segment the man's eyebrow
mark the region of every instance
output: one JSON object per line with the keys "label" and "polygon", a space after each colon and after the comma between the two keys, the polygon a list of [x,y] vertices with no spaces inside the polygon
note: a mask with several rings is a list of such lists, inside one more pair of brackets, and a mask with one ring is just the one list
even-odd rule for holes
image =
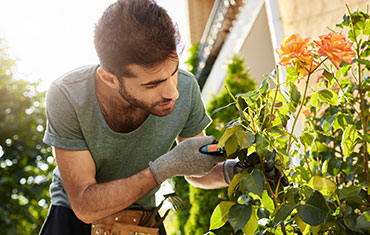
{"label": "man's eyebrow", "polygon": [[[165,78],[163,79],[159,79],[151,81],[147,83],[142,84],[143,86],[154,85],[158,84],[168,79],[169,78]],[[175,70],[169,77],[171,77],[178,71],[179,67],[179,61],[178,63]]]}

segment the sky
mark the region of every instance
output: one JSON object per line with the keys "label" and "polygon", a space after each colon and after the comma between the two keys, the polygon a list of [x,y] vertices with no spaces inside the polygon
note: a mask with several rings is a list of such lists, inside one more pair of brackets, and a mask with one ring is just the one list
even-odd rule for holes
{"label": "sky", "polygon": [[[5,38],[8,46],[8,52],[12,58],[17,59],[17,68],[16,73],[18,78],[36,81],[41,81],[41,89],[46,90],[51,81],[57,78],[61,75],[77,67],[98,62],[93,43],[93,32],[94,26],[102,14],[105,8],[115,1],[113,0],[19,0],[0,0],[0,38]],[[158,4],[164,7],[168,12],[171,17],[179,26],[181,35],[186,46],[181,61],[186,59],[186,51],[189,45],[188,41],[188,31],[186,19],[186,9],[185,0],[157,0]]]}

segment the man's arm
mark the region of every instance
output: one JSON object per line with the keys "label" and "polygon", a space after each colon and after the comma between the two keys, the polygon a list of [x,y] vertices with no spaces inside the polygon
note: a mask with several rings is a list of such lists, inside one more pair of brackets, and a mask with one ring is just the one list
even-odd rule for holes
{"label": "man's arm", "polygon": [[158,185],[149,168],[147,168],[130,177],[99,184],[95,181],[96,169],[95,164],[89,151],[74,151],[57,148],[55,148],[55,153],[56,159],[63,181],[67,193],[73,210],[79,219],[88,224],[119,211],[131,205],[147,193]]}
{"label": "man's arm", "polygon": [[[207,189],[215,189],[224,188],[228,186],[228,185],[225,181],[225,180],[222,168],[223,166],[223,162],[221,162],[216,165],[208,174],[202,177],[193,177],[185,176],[185,178],[189,183],[198,188]],[[177,137],[178,144],[179,143],[180,143],[188,138]],[[197,135],[195,136],[204,136],[204,131],[203,131]]]}

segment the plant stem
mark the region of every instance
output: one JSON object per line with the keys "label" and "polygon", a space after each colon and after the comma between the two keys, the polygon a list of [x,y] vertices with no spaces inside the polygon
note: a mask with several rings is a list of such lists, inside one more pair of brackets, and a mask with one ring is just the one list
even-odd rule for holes
{"label": "plant stem", "polygon": [[[358,61],[357,63],[358,73],[358,86],[360,98],[360,107],[361,111],[360,116],[362,124],[363,130],[363,134],[367,134],[367,124],[365,116],[365,100],[363,91],[361,86],[362,84],[362,78],[361,65]],[[367,186],[367,205],[370,206],[370,201],[369,188],[370,184],[369,179],[368,158],[367,145],[367,141],[363,139],[364,145],[364,157],[363,159],[365,178]],[[346,5],[347,9],[349,13],[351,22],[351,30],[353,30],[354,34],[356,49],[357,59],[360,59],[360,48],[361,40],[360,38],[360,42],[358,42],[356,32],[354,29],[353,21],[351,13],[349,8],[347,4]]]}
{"label": "plant stem", "polygon": [[281,226],[281,230],[284,235],[287,235],[286,229],[284,224],[282,221]]}
{"label": "plant stem", "polygon": [[309,84],[310,77],[312,73],[309,73],[306,82],[305,87],[304,94],[302,98],[301,104],[297,113],[295,117],[294,116],[294,121],[292,127],[289,137],[288,143],[287,154],[289,155],[290,150],[292,142],[292,138],[296,123],[297,123],[299,115],[300,114],[302,109],[304,105],[304,101],[306,97]]}
{"label": "plant stem", "polygon": [[271,124],[273,113],[275,106],[275,104],[276,100],[280,85],[279,82],[279,70],[278,66],[276,67],[277,75],[276,90],[274,96],[273,103],[272,101],[271,111],[268,127],[269,131],[271,128]]}
{"label": "plant stem", "polygon": [[[275,209],[278,207],[277,195],[278,194],[274,192],[271,187],[269,183],[267,181],[266,185],[267,183],[267,189],[270,193],[271,194]],[[285,226],[283,222],[281,224],[281,230],[284,235],[287,235]]]}
{"label": "plant stem", "polygon": [[289,136],[287,152],[288,155],[292,144],[291,141],[295,127],[297,121],[301,111],[304,105],[304,101],[307,95],[307,91],[309,86],[310,77],[328,58],[326,58],[320,62],[315,69],[311,71],[312,66],[312,62],[309,70],[305,69],[308,71],[308,74],[305,86],[304,95],[303,95],[300,107],[294,119],[294,120],[291,132]]}
{"label": "plant stem", "polygon": [[[365,116],[365,100],[363,91],[361,87],[362,80],[361,65],[357,62],[358,68],[358,72],[359,82],[358,86],[360,97],[360,107],[361,111],[360,116],[363,128],[363,134],[367,134],[367,124]],[[364,147],[364,156],[363,160],[365,177],[366,182],[367,186],[367,190],[369,190],[370,183],[369,178],[368,160],[367,141],[363,139]],[[369,207],[370,205],[370,196],[368,192],[367,194],[367,203]]]}
{"label": "plant stem", "polygon": [[313,174],[310,166],[307,158],[306,153],[307,148],[305,146],[304,154],[304,158],[307,165],[307,167],[309,170],[311,176],[313,176]]}

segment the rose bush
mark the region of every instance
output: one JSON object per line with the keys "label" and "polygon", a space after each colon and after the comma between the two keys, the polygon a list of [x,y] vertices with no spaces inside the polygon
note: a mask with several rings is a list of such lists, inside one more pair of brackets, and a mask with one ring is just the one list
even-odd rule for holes
{"label": "rose bush", "polygon": [[[360,11],[351,12],[347,6],[348,12],[343,18],[343,22],[337,25],[340,32],[330,32],[313,41],[309,38],[303,38],[297,33],[285,40],[277,51],[281,58],[280,65],[287,71],[284,79],[280,77],[279,67],[263,81],[259,89],[236,95],[230,94],[240,115],[238,119],[230,120],[219,142],[219,147],[224,147],[228,158],[236,158],[245,163],[255,162],[251,166],[235,176],[228,189],[229,200],[221,202],[214,210],[211,218],[210,231],[216,234],[218,229],[228,223],[233,227],[236,234],[370,234],[369,152],[370,134],[369,128],[370,122],[370,79],[368,75],[370,70],[370,18],[367,13]],[[303,116],[306,126],[297,135],[295,131],[298,122]],[[252,152],[256,152],[260,157],[259,161],[251,160]],[[305,82],[302,94],[297,85],[298,81]],[[275,179],[271,181],[271,166],[275,166],[277,170],[273,171]],[[347,32],[345,37],[342,32]]]}

